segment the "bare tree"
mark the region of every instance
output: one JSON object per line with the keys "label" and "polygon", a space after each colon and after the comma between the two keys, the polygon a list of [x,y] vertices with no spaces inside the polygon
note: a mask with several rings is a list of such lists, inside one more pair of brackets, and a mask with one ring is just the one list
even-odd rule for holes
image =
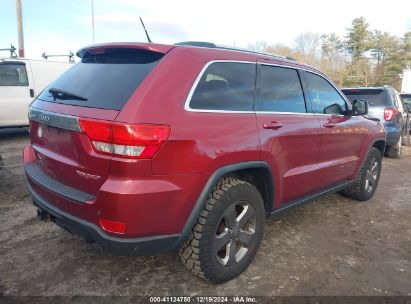
{"label": "bare tree", "polygon": [[259,52],[265,52],[267,49],[268,45],[266,41],[258,41],[253,44],[248,44],[248,46],[247,48],[252,51]]}
{"label": "bare tree", "polygon": [[281,44],[274,44],[276,45],[269,46],[267,47],[266,52],[269,53],[276,55],[280,55],[282,56],[294,58],[295,57],[295,53],[293,49],[285,45]]}
{"label": "bare tree", "polygon": [[297,36],[295,40],[296,46],[296,51],[302,54],[303,55],[315,56],[317,51],[320,44],[320,37],[318,33],[308,32],[301,34]]}

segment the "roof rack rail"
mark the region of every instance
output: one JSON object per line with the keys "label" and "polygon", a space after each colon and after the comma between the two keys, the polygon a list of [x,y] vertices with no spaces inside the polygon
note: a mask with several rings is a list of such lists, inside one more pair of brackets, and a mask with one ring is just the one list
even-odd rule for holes
{"label": "roof rack rail", "polygon": [[16,48],[11,44],[10,48],[6,48],[0,49],[0,51],[9,51],[10,53],[10,58],[16,58],[18,57],[16,52]]}
{"label": "roof rack rail", "polygon": [[65,54],[51,55],[46,55],[45,51],[44,53],[43,51],[42,57],[47,60],[50,57],[68,57],[68,59],[70,63],[74,63],[74,55],[71,50],[70,50],[69,54]]}
{"label": "roof rack rail", "polygon": [[279,55],[268,53],[252,51],[247,49],[228,46],[218,45],[210,42],[196,41],[187,41],[183,42],[176,43],[173,45],[188,46],[200,47],[211,48],[215,48],[219,49],[237,51],[249,53],[253,54],[257,54],[267,56],[295,61],[296,61],[294,58],[286,56]]}

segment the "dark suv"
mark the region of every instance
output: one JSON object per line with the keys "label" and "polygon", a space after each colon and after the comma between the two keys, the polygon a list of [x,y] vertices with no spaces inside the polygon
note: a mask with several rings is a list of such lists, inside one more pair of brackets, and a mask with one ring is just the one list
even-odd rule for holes
{"label": "dark suv", "polygon": [[82,60],[45,89],[30,106],[30,129],[31,143],[24,149],[24,163],[29,189],[40,216],[97,243],[110,252],[122,255],[147,255],[179,251],[184,264],[200,277],[216,282],[223,282],[240,274],[252,261],[261,240],[265,218],[279,214],[327,193],[338,191],[359,200],[369,200],[376,190],[381,170],[381,156],[385,148],[385,133],[380,121],[367,117],[367,102],[361,101],[349,102],[326,76],[312,67],[280,57],[219,47],[209,43],[201,47],[186,45],[164,45],[149,43],[116,43],[89,46],[76,53]]}
{"label": "dark suv", "polygon": [[380,119],[385,128],[387,140],[385,154],[390,157],[395,158],[399,158],[401,154],[401,146],[404,145],[409,144],[409,128],[406,109],[404,109],[399,95],[395,89],[390,86],[384,86],[382,87],[363,87],[342,89],[343,93],[347,96],[349,100],[362,99],[368,101],[369,107],[369,115]]}

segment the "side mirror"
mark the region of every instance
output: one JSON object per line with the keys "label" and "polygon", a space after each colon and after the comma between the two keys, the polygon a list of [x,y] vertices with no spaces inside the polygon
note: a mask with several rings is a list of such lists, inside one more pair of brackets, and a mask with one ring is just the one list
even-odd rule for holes
{"label": "side mirror", "polygon": [[367,101],[365,100],[359,99],[355,99],[352,103],[352,115],[354,116],[358,116],[367,115],[369,106]]}

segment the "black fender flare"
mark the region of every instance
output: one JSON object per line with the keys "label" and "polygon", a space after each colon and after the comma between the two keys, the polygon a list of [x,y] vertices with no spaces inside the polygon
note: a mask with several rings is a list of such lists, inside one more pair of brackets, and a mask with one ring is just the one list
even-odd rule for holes
{"label": "black fender flare", "polygon": [[366,151],[365,156],[361,162],[361,166],[358,167],[357,172],[355,172],[355,178],[357,177],[359,173],[365,162],[367,156],[372,147],[378,142],[383,142],[384,144],[384,148],[382,153],[382,157],[384,157],[384,151],[386,147],[386,139],[381,137],[382,138],[375,138],[374,141],[373,139],[369,145],[367,150]]}
{"label": "black fender flare", "polygon": [[218,181],[220,179],[227,174],[241,170],[250,169],[262,169],[266,172],[265,176],[269,179],[268,182],[269,187],[268,199],[273,202],[274,196],[274,181],[272,173],[271,168],[267,162],[263,161],[249,161],[247,162],[243,162],[227,165],[220,168],[215,171],[210,177],[205,185],[193,207],[191,212],[186,221],[183,228],[179,239],[176,244],[176,249],[178,249],[187,238],[190,234],[208,198],[208,196],[214,186]]}

